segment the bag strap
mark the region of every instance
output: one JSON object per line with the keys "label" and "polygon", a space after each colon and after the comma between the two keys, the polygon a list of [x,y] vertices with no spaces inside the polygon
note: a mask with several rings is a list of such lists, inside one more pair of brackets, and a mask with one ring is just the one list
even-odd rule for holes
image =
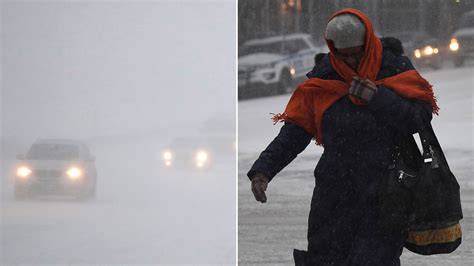
{"label": "bag strap", "polygon": [[444,157],[441,147],[439,143],[432,127],[431,122],[425,127],[419,131],[419,135],[421,142],[423,150],[423,155],[424,163],[431,163],[431,168],[438,168],[441,156]]}
{"label": "bag strap", "polygon": [[[408,163],[414,161],[413,154],[418,153],[421,157],[419,163],[430,163],[432,168],[439,168],[440,164],[447,165],[447,162],[437,138],[432,127],[431,123],[429,123],[418,132],[421,143],[423,149],[422,154],[419,154],[419,149],[416,144],[413,136],[406,138],[396,147],[396,151],[393,155],[394,164],[389,164],[389,169],[393,169],[395,166],[395,161],[399,159],[396,158],[403,158],[404,163]],[[411,165],[411,169],[418,169],[416,163]]]}

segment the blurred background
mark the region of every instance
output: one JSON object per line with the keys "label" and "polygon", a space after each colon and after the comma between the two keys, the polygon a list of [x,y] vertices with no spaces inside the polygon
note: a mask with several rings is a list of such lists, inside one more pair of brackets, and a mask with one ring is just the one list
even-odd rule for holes
{"label": "blurred background", "polygon": [[44,265],[173,264],[235,264],[236,218],[235,162],[236,158],[235,120],[236,50],[235,1],[1,1],[1,81],[0,265],[40,264]]}
{"label": "blurred background", "polygon": [[[419,68],[441,69],[446,61],[457,66],[463,65],[468,52],[472,54],[474,50],[474,38],[472,33],[459,32],[460,29],[474,30],[474,14],[468,15],[474,8],[474,2],[463,0],[399,0],[336,0],[332,1],[322,0],[259,0],[255,1],[240,0],[238,6],[239,80],[239,99],[291,92],[290,87],[299,81],[312,68],[315,54],[321,52],[327,52],[324,36],[325,26],[329,18],[335,11],[348,7],[358,8],[371,18],[377,37],[395,36],[401,40],[405,48],[405,52]],[[465,51],[467,44],[469,51]]]}
{"label": "blurred background", "polygon": [[473,92],[474,82],[474,1],[458,0],[330,0],[239,0],[238,5],[238,118],[239,122],[238,133],[238,211],[239,265],[294,265],[292,254],[293,248],[307,250],[306,232],[311,197],[315,183],[313,175],[314,168],[324,149],[312,143],[288,166],[273,179],[267,190],[267,203],[261,204],[254,199],[246,173],[260,154],[279,132],[281,124],[272,125],[272,114],[283,112],[292,92],[315,65],[315,54],[329,52],[323,38],[328,18],[337,10],[349,7],[360,9],[370,17],[378,37],[393,36],[401,40],[406,56],[410,58],[421,75],[432,84],[440,107],[440,115],[433,118],[432,124],[443,148],[451,169],[461,186],[461,196],[464,218],[461,222],[463,229],[463,243],[452,255],[420,256],[405,250],[401,258],[403,265],[472,265],[474,242],[474,182],[472,178],[474,171],[474,144],[473,140],[474,114]]}

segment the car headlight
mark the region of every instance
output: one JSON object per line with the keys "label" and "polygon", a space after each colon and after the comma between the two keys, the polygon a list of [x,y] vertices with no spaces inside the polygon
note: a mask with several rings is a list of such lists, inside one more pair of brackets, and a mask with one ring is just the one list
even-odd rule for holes
{"label": "car headlight", "polygon": [[173,157],[173,155],[171,151],[167,151],[163,152],[163,157],[165,165],[166,166],[168,167],[171,166]]}
{"label": "car headlight", "polygon": [[296,72],[295,68],[292,67],[290,70],[290,73],[293,77],[296,73]]}
{"label": "car headlight", "polygon": [[208,160],[208,156],[207,152],[203,151],[201,151],[197,153],[196,157],[197,161],[204,162],[206,162]]}
{"label": "car headlight", "polygon": [[32,171],[31,169],[25,166],[22,166],[18,168],[16,173],[18,177],[25,178],[31,175]]}
{"label": "car headlight", "polygon": [[67,172],[66,172],[69,178],[74,180],[80,178],[82,176],[82,172],[81,169],[80,169],[76,167],[72,167],[68,169]]}
{"label": "car headlight", "polygon": [[196,166],[201,167],[203,167],[206,162],[208,161],[208,157],[209,157],[207,152],[205,151],[199,151],[196,155],[195,160],[196,158]]}
{"label": "car headlight", "polygon": [[433,47],[432,47],[430,45],[426,46],[423,50],[423,54],[427,56],[431,56],[433,53]]}
{"label": "car headlight", "polygon": [[420,58],[421,56],[421,51],[418,49],[417,48],[414,52],[414,54],[416,58]]}
{"label": "car headlight", "polygon": [[451,51],[458,51],[459,49],[459,44],[456,38],[452,38],[450,42],[450,43],[449,47]]}
{"label": "car headlight", "polygon": [[169,151],[165,151],[163,154],[163,159],[169,161],[167,160],[172,160],[173,156],[171,152]]}

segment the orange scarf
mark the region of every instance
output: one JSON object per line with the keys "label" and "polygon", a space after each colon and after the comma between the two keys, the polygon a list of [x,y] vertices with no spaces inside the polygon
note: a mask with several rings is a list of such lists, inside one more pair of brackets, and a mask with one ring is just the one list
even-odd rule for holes
{"label": "orange scarf", "polygon": [[[326,40],[328,46],[331,52],[329,55],[331,64],[336,71],[345,81],[333,80],[325,80],[317,78],[313,78],[305,81],[299,85],[293,94],[283,114],[278,114],[273,117],[274,122],[283,121],[291,122],[303,128],[309,133],[315,137],[317,144],[323,145],[322,124],[322,120],[324,113],[330,106],[347,94],[353,77],[357,76],[374,81],[376,85],[382,85],[392,90],[402,97],[430,102],[433,108],[433,113],[437,114],[439,109],[436,102],[431,85],[424,79],[419,74],[416,70],[409,70],[394,76],[379,80],[375,80],[376,76],[380,69],[382,58],[382,45],[379,39],[375,36],[371,22],[366,15],[355,9],[348,8],[336,12],[330,19],[330,20],[335,16],[345,13],[349,13],[355,15],[365,24],[366,30],[366,37],[364,55],[356,72],[346,65],[342,59],[337,56],[336,50],[330,40]],[[350,96],[351,101],[355,104],[360,105],[364,104],[354,97]]]}

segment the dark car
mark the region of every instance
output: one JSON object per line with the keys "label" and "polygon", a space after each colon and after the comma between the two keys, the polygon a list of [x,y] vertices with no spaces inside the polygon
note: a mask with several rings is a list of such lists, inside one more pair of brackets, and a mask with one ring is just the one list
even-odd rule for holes
{"label": "dark car", "polygon": [[435,38],[424,32],[400,32],[389,35],[399,39],[402,43],[404,49],[405,55],[409,57],[414,65],[418,68],[426,67],[430,67],[434,69],[438,69],[442,67],[443,58],[442,57],[443,49],[444,45],[441,41]]}
{"label": "dark car", "polygon": [[460,20],[459,26],[453,34],[449,45],[450,55],[452,58],[454,65],[458,67],[463,65],[467,58],[474,58],[474,10],[464,14]]}
{"label": "dark car", "polygon": [[72,196],[78,199],[82,199],[94,197],[96,193],[97,181],[97,172],[95,164],[95,158],[91,155],[87,146],[82,142],[74,140],[48,139],[42,139],[33,143],[26,155],[18,155],[19,162],[16,171],[16,175],[14,187],[14,195],[16,199],[24,199],[39,195],[46,196],[55,195]]}
{"label": "dark car", "polygon": [[434,69],[438,69],[442,67],[443,60],[441,51],[443,46],[439,40],[434,38],[427,38],[418,41],[414,43],[413,51],[411,57],[413,64],[417,67],[430,67]]}

